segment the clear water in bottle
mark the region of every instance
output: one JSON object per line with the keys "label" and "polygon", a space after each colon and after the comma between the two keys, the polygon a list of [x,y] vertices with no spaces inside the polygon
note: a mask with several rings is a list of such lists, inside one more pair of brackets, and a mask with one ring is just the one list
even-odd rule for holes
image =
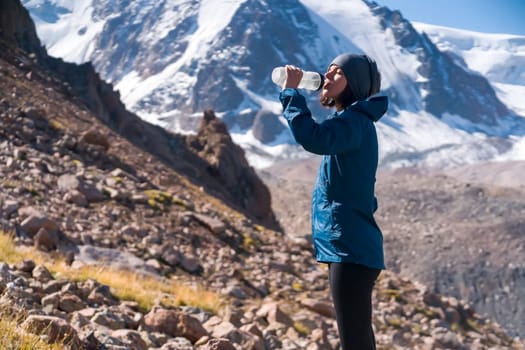
{"label": "clear water in bottle", "polygon": [[[298,88],[310,90],[318,90],[322,87],[323,83],[323,77],[321,73],[310,71],[303,71],[303,76],[298,86]],[[286,79],[286,74],[285,67],[275,67],[272,72],[272,81],[281,88]]]}

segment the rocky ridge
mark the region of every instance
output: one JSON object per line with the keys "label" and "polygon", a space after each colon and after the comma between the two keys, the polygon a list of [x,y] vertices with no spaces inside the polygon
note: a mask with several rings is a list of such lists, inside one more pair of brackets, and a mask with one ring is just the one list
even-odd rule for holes
{"label": "rocky ridge", "polygon": [[[36,35],[35,28],[27,11],[17,0],[7,0],[0,3],[0,35],[7,44],[32,54],[21,62],[11,59],[22,55],[9,55],[7,49],[4,57],[11,63],[17,65],[34,80],[55,80],[55,84],[62,86],[58,90],[66,96],[96,115],[105,125],[137,147],[146,151],[187,177],[197,186],[204,187],[207,192],[243,212],[265,226],[274,229],[278,227],[270,205],[268,191],[250,167],[237,167],[245,157],[241,152],[233,153],[236,157],[228,159],[228,166],[234,168],[235,179],[219,177],[213,170],[214,165],[210,165],[206,160],[196,155],[196,151],[186,144],[186,137],[174,134],[144,121],[134,114],[127,111],[120,99],[119,93],[114,90],[112,85],[102,80],[90,62],[80,65],[70,64],[49,56]],[[244,187],[239,191],[228,191],[228,181],[240,182]],[[236,148],[230,139],[223,145],[228,149]],[[41,74],[36,71],[36,66],[43,70]],[[257,203],[247,207],[246,203]]]}

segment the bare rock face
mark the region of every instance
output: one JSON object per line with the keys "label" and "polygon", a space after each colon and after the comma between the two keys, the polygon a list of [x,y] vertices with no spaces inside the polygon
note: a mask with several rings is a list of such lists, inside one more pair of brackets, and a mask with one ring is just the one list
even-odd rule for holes
{"label": "bare rock face", "polygon": [[275,140],[275,139],[281,132],[285,130],[285,126],[279,121],[279,117],[269,111],[261,110],[256,115],[252,129],[253,135],[259,140],[264,143],[269,143]]}
{"label": "bare rock face", "polygon": [[207,171],[224,185],[233,198],[234,204],[252,215],[258,220],[272,227],[276,227],[276,220],[271,207],[271,198],[269,190],[246,160],[244,150],[233,141],[224,122],[216,117],[212,110],[206,110],[202,119],[196,136],[188,136],[187,143],[196,153],[208,163]]}
{"label": "bare rock face", "polygon": [[194,343],[202,337],[206,336],[207,332],[198,320],[195,318],[182,312],[176,310],[160,309],[152,309],[144,318],[145,328],[149,330],[161,332],[165,333],[174,337],[185,337]]}
{"label": "bare rock face", "polygon": [[41,334],[45,333],[49,338],[49,341],[53,343],[61,341],[67,344],[71,344],[72,348],[79,348],[82,346],[74,328],[69,325],[67,321],[58,317],[39,315],[30,315],[24,322],[22,326],[25,329],[36,334]]}
{"label": "bare rock face", "polygon": [[[431,41],[426,34],[420,35],[411,24],[403,17],[399,11],[392,11],[385,7],[378,6],[374,3],[370,3],[371,10],[379,16],[381,24],[385,30],[391,29],[397,44],[411,52],[416,52],[420,66],[417,72],[427,78],[427,82],[421,83],[428,92],[423,101],[425,110],[437,116],[442,116],[448,114],[461,116],[476,125],[485,125],[490,126],[497,125],[502,118],[508,118],[512,114],[498,98],[495,92],[486,79],[475,73],[458,65],[454,56],[448,53],[442,53]],[[392,103],[404,104],[395,93],[389,96]]]}
{"label": "bare rock face", "polygon": [[10,44],[26,48],[27,51],[39,54],[45,54],[36,35],[36,30],[34,24],[30,18],[27,10],[16,0],[4,0],[0,2],[0,36]]}

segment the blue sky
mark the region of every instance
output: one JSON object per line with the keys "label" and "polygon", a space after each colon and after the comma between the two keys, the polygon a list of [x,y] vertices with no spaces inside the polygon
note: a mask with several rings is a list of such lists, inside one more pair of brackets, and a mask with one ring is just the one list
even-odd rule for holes
{"label": "blue sky", "polygon": [[399,9],[407,20],[439,25],[488,33],[500,33],[525,35],[525,0],[376,0],[380,5],[384,5],[392,9]]}

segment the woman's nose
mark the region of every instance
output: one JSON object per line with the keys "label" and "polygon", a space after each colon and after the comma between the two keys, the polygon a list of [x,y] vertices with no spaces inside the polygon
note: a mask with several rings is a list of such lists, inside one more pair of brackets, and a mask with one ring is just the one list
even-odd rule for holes
{"label": "woman's nose", "polygon": [[325,78],[330,79],[334,76],[334,72],[331,70],[327,70],[329,71],[326,71],[325,75],[324,73]]}

